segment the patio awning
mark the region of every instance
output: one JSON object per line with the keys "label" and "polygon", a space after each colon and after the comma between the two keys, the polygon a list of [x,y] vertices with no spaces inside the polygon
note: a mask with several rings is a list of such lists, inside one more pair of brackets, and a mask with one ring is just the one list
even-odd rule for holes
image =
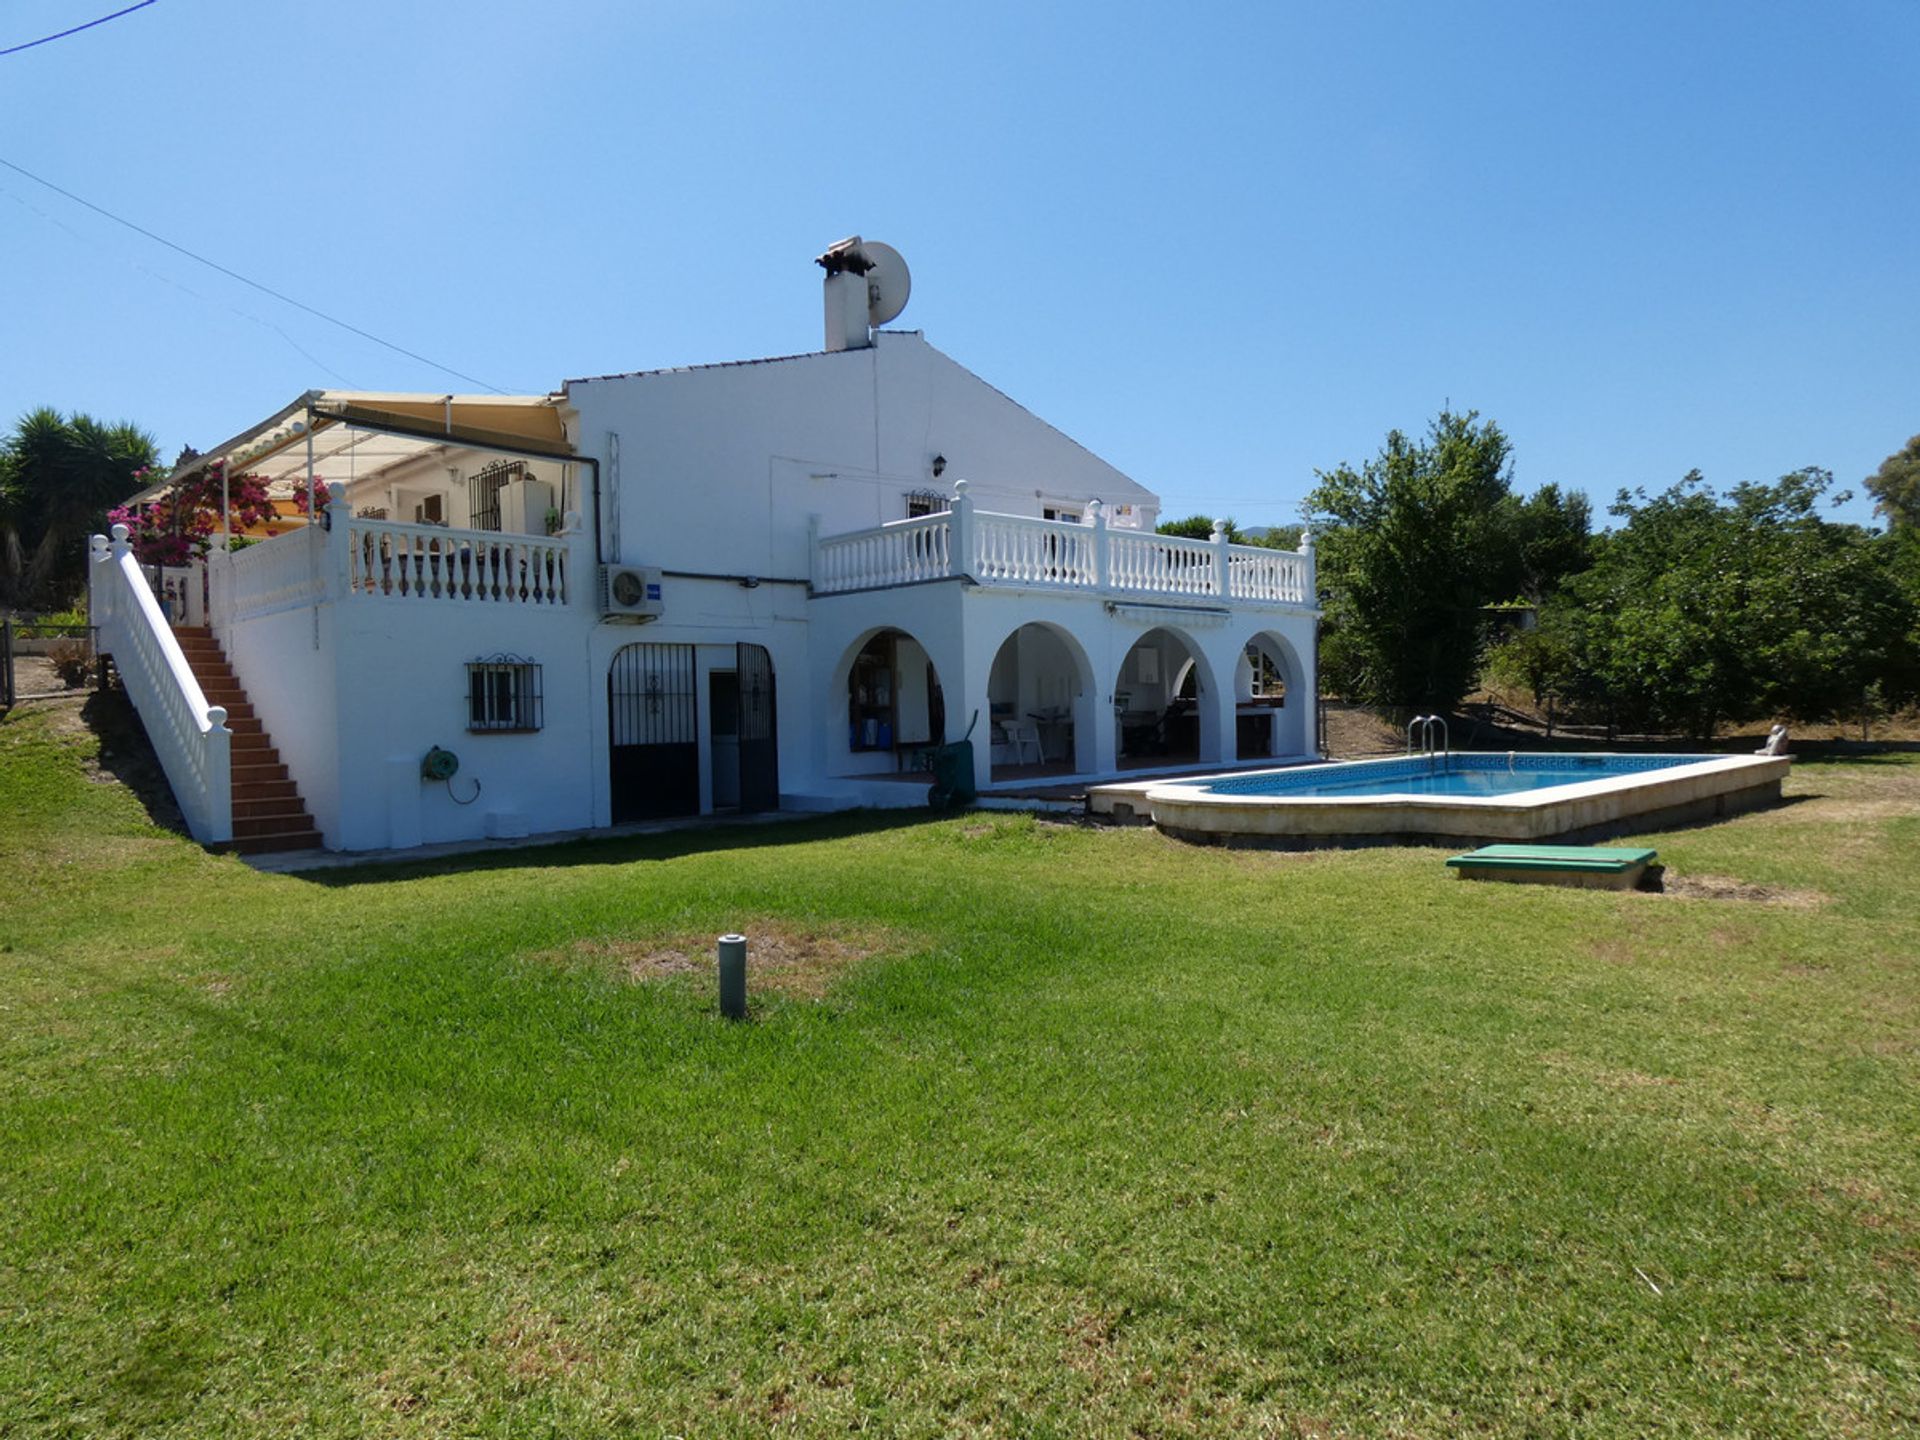
{"label": "patio awning", "polygon": [[568,443],[559,412],[560,396],[470,396],[330,390],[309,391],[279,412],[188,463],[168,479],[135,496],[131,504],[151,500],[225,459],[232,472],[258,475],[273,489],[282,489],[307,475],[310,437],[313,473],[331,483],[367,478],[390,467],[443,448],[473,448],[562,461],[578,459]]}

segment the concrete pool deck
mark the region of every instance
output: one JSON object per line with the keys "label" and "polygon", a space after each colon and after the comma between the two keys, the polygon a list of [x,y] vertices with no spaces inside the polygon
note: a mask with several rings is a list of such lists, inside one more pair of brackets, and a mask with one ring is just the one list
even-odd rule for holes
{"label": "concrete pool deck", "polygon": [[[1697,823],[1776,803],[1792,761],[1787,757],[1735,755],[1498,796],[1384,794],[1341,796],[1235,794],[1210,791],[1207,776],[1089,787],[1087,812],[1120,821],[1149,821],[1171,835],[1201,841],[1237,840],[1280,845],[1310,846],[1427,839],[1444,841],[1519,842],[1556,838],[1595,839],[1625,831]],[[1348,774],[1402,763],[1404,756],[1342,765]]]}

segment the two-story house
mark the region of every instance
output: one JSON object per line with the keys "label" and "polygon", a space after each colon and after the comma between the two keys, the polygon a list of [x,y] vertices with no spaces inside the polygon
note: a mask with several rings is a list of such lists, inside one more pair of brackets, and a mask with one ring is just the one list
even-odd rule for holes
{"label": "two-story house", "polygon": [[279,489],[318,476],[333,500],[290,534],[209,554],[179,629],[169,626],[124,542],[96,541],[92,591],[97,622],[199,839],[253,849],[308,845],[360,850],[604,826],[628,820],[742,810],[924,804],[930,747],[971,734],[981,790],[1036,776],[1099,778],[1145,768],[1308,757],[1313,748],[1315,594],[1312,554],[1157,535],[1158,497],[931,346],[918,332],[872,331],[829,274],[827,349],[780,358],[570,380],[548,395],[463,397],[313,391],[192,463],[258,475]]}

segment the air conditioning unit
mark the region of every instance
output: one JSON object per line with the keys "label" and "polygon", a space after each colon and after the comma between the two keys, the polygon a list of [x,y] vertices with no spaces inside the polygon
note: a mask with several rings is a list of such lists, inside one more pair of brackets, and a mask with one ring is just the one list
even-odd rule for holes
{"label": "air conditioning unit", "polygon": [[657,569],[618,565],[603,565],[600,569],[599,597],[603,615],[629,617],[644,621],[658,619],[663,612],[661,572]]}

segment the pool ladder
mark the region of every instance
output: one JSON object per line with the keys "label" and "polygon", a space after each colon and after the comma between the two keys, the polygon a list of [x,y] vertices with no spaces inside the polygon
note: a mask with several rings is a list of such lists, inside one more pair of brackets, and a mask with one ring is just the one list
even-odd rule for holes
{"label": "pool ladder", "polygon": [[[1410,758],[1414,754],[1415,732],[1419,732],[1421,753],[1433,760],[1444,762],[1450,754],[1450,732],[1445,718],[1437,714],[1425,716],[1415,716],[1406,727],[1407,739],[1407,753]],[[1439,727],[1440,736],[1436,747],[1434,732],[1435,726]]]}

